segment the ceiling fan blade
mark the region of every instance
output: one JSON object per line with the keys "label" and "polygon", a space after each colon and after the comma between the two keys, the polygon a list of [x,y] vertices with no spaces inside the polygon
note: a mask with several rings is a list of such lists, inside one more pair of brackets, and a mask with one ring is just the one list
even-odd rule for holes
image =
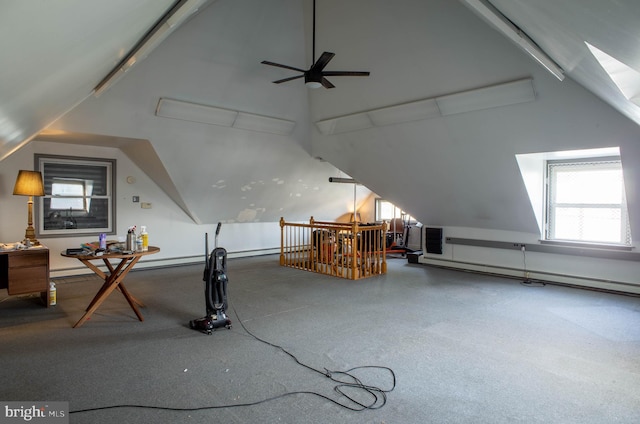
{"label": "ceiling fan blade", "polygon": [[274,81],[273,82],[273,83],[278,84],[289,81],[301,78],[305,75],[304,74],[296,76],[287,78]]}
{"label": "ceiling fan blade", "polygon": [[325,68],[326,66],[329,62],[335,55],[334,53],[328,52],[323,52],[322,54],[315,63],[314,63],[310,69],[310,71],[318,72]]}
{"label": "ceiling fan blade", "polygon": [[322,74],[326,76],[369,76],[371,72],[365,71],[323,71]]}
{"label": "ceiling fan blade", "polygon": [[[265,60],[260,63],[264,64],[300,72],[302,74],[295,76],[274,81],[272,82],[278,84],[300,78],[304,77],[306,85],[315,88],[319,82],[325,89],[336,88],[325,76],[369,76],[370,72],[360,71],[322,71],[336,54],[324,51],[321,55],[311,66],[307,71],[302,69]],[[315,59],[316,35],[316,1],[313,0],[313,26],[312,59]]]}
{"label": "ceiling fan blade", "polygon": [[295,67],[290,66],[276,63],[268,61],[265,60],[260,63],[264,64],[277,67],[293,70],[304,73],[306,71]]}
{"label": "ceiling fan blade", "polygon": [[328,89],[336,87],[331,83],[331,82],[326,79],[327,78],[322,77],[321,82],[322,86]]}

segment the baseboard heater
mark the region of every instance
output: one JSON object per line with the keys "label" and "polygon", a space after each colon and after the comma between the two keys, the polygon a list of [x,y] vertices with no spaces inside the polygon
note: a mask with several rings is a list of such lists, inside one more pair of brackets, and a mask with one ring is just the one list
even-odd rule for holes
{"label": "baseboard heater", "polygon": [[[531,270],[525,272],[529,274],[529,281],[574,288],[589,289],[612,293],[628,295],[640,296],[640,287],[638,284],[584,276],[555,273],[542,271]],[[450,260],[431,257],[425,258],[420,263],[426,266],[429,266],[452,270],[482,274],[514,279],[523,279],[525,271],[521,269],[496,265],[489,265],[478,263]]]}
{"label": "baseboard heater", "polygon": [[[640,253],[630,251],[625,247],[598,248],[592,247],[560,245],[556,244],[534,243],[522,243],[462,238],[446,237],[446,243],[451,244],[501,249],[522,250],[523,246],[526,252],[538,252],[543,253],[568,255],[630,261],[640,261]],[[619,250],[622,248],[626,250]]]}

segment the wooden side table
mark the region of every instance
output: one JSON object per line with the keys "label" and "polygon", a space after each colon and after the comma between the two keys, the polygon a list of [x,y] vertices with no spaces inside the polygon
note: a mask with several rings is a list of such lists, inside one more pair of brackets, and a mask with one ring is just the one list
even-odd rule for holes
{"label": "wooden side table", "polygon": [[[68,254],[62,251],[61,255],[65,257],[76,258],[104,280],[104,283],[99,290],[88,306],[85,313],[73,327],[76,328],[84,324],[113,291],[117,289],[121,292],[140,321],[145,321],[137,306],[145,306],[130,294],[123,283],[124,278],[140,259],[143,256],[158,253],[160,249],[154,246],[149,246],[148,250],[130,253],[106,253],[100,256],[94,255],[86,255]],[[107,274],[91,261],[102,260],[108,269]],[[120,260],[115,267],[111,262],[111,259]]]}

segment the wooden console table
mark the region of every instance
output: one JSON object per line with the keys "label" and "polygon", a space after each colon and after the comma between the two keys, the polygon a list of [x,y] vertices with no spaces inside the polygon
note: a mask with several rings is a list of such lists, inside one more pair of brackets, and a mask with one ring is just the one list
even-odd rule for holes
{"label": "wooden console table", "polygon": [[[132,296],[125,287],[123,283],[124,278],[139,260],[143,256],[153,254],[160,251],[159,247],[149,246],[147,251],[142,251],[130,253],[106,253],[102,255],[67,254],[63,252],[60,254],[65,257],[76,258],[105,281],[99,290],[88,306],[85,313],[73,327],[76,328],[84,324],[113,291],[116,289],[121,292],[133,310],[140,321],[145,321],[137,306],[145,306]],[[93,263],[91,263],[96,260],[102,260],[108,269],[108,273],[106,273]],[[114,267],[110,259],[120,260],[120,262]]]}
{"label": "wooden console table", "polygon": [[0,251],[0,289],[7,289],[9,295],[18,295],[39,292],[43,301],[47,307],[50,305],[49,290],[49,249],[42,247],[33,247],[28,249],[16,250]]}

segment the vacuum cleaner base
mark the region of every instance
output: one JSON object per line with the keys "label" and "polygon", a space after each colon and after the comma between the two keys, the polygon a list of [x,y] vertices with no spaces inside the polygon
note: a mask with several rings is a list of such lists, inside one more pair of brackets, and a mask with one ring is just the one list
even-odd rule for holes
{"label": "vacuum cleaner base", "polygon": [[200,331],[206,334],[211,335],[215,329],[224,327],[228,329],[232,329],[231,320],[225,317],[207,316],[199,319],[190,320],[190,328],[196,330]]}

